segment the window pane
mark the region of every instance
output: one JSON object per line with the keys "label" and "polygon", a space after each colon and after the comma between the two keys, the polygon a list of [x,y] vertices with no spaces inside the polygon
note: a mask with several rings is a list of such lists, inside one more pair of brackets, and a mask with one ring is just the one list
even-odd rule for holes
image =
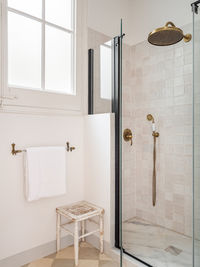
{"label": "window pane", "polygon": [[50,22],[56,24],[65,28],[70,29],[72,28],[72,0],[46,0],[45,8],[46,10],[45,19]]}
{"label": "window pane", "polygon": [[46,25],[46,46],[45,65],[46,75],[45,79],[46,89],[66,93],[73,93],[72,84],[72,56],[71,41],[72,35],[68,33]]}
{"label": "window pane", "polygon": [[106,45],[101,45],[100,48],[100,80],[101,94],[101,98],[108,99],[110,100],[111,98],[112,86],[112,51],[110,46],[109,43]]}
{"label": "window pane", "polygon": [[35,21],[16,14],[8,11],[8,81],[9,85],[25,86],[26,87],[41,88],[41,24]]}
{"label": "window pane", "polygon": [[37,17],[41,18],[42,14],[42,0],[8,0],[8,7],[10,7],[21,11]]}

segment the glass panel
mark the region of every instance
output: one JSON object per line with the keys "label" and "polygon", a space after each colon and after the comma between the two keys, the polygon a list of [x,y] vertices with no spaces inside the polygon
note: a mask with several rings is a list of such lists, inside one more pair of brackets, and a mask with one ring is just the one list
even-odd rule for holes
{"label": "glass panel", "polygon": [[193,150],[194,156],[194,212],[194,267],[200,267],[200,77],[199,73],[200,67],[200,14],[194,14],[193,21],[194,22],[193,26],[194,36],[193,34],[194,52],[193,50],[194,56],[194,152]]}
{"label": "glass panel", "polygon": [[56,24],[65,28],[70,29],[72,28],[72,0],[46,0],[45,7],[46,11],[45,16],[46,20],[52,23]]}
{"label": "glass panel", "polygon": [[45,67],[45,89],[65,93],[73,94],[72,81],[72,50],[71,46],[72,42],[72,35],[68,33],[46,25],[46,44]]}
{"label": "glass panel", "polygon": [[42,0],[8,0],[8,7],[10,7],[18,10],[29,14],[33,16],[35,16],[41,18],[42,14]]}
{"label": "glass panel", "polygon": [[119,236],[120,256],[120,267],[124,267],[123,260],[123,251],[124,253],[123,246],[123,159],[124,161],[123,154],[123,142],[122,138],[123,134],[123,82],[123,53],[124,49],[123,38],[123,23],[121,18],[120,27],[120,36],[118,46],[119,46],[118,61],[117,59],[118,67],[118,75],[119,75],[118,79],[119,89],[118,87],[119,93],[118,97],[119,105],[119,165],[120,163],[119,170],[119,199]]}
{"label": "glass panel", "polygon": [[[192,266],[192,161],[192,45],[192,41],[186,43],[182,40],[178,43],[162,47],[151,45],[148,41],[148,32],[153,31],[153,27],[149,29],[146,23],[145,35],[141,41],[132,45],[123,44],[123,53],[122,126],[123,134],[129,133],[124,136],[122,146],[122,198],[123,202],[122,213],[123,228],[122,226],[123,246],[126,253],[152,266],[188,266]],[[162,21],[156,15],[155,11],[160,3],[152,4],[152,8],[148,16],[155,19],[154,24],[155,29],[164,26]],[[183,30],[184,34],[192,33],[192,13],[188,12],[191,23],[175,25]],[[144,11],[145,7],[149,6],[149,1],[137,1],[137,8]],[[166,22],[172,19],[172,8],[169,13],[164,15]],[[132,131],[133,145],[131,146],[130,133],[123,131],[128,128]],[[164,40],[169,40],[163,31]]]}
{"label": "glass panel", "polygon": [[112,86],[112,51],[111,42],[108,42],[103,45],[100,46],[100,90],[101,98],[111,100]]}
{"label": "glass panel", "polygon": [[13,13],[8,11],[8,81],[9,85],[24,86],[22,87],[41,88],[41,23]]}

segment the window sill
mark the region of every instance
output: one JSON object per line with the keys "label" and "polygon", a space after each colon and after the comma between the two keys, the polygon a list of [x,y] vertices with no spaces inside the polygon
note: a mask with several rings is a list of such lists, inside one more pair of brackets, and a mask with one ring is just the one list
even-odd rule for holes
{"label": "window sill", "polygon": [[82,114],[82,106],[81,95],[80,91],[75,95],[70,95],[52,92],[43,91],[39,90],[16,88],[9,88],[5,94],[2,100],[2,104],[0,107],[0,112],[6,112],[31,114],[46,115],[62,115],[71,114],[75,115]]}
{"label": "window sill", "polygon": [[15,105],[4,104],[0,106],[0,113],[15,113],[19,114],[36,115],[57,116],[62,116],[71,115],[75,116],[82,115],[83,113],[82,109],[59,109],[54,108],[38,107],[19,106]]}
{"label": "window sill", "polygon": [[28,91],[38,92],[42,93],[46,94],[44,93],[54,94],[68,96],[76,96],[76,90],[71,90],[71,93],[66,93],[61,90],[60,91],[58,90],[52,90],[46,89],[44,90],[40,88],[25,87],[21,86],[9,85],[8,88],[9,92],[10,91],[13,89],[18,89],[23,90],[21,89]]}

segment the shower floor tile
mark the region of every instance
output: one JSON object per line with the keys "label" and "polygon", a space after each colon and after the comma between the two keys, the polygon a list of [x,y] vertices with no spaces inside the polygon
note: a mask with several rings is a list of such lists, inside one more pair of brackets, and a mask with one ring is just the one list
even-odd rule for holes
{"label": "shower floor tile", "polygon": [[[93,247],[89,244],[85,242],[81,242],[80,244],[79,255],[79,263],[78,267],[119,267],[119,265],[111,259],[111,258],[104,254],[100,254],[99,250]],[[74,246],[70,246],[64,249],[63,249],[57,253],[52,254],[44,258],[35,261],[31,263],[27,264],[21,267],[75,267],[74,260]]]}
{"label": "shower floor tile", "polygon": [[123,246],[126,251],[131,254],[149,264],[155,267],[192,267],[192,238],[185,236],[171,230],[165,228],[161,226],[155,225],[138,218],[133,218],[123,223]]}

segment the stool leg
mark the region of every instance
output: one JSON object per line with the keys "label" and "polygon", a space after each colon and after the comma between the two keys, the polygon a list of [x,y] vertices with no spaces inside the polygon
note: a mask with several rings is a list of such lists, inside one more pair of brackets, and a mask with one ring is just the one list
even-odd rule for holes
{"label": "stool leg", "polygon": [[75,266],[78,266],[78,262],[79,246],[79,242],[78,227],[78,223],[79,222],[75,221],[74,237],[74,246],[75,262]]}
{"label": "stool leg", "polygon": [[100,220],[100,253],[103,253],[103,245],[104,231],[103,218],[103,214],[101,214],[99,218]]}
{"label": "stool leg", "polygon": [[[85,221],[82,221],[81,224],[82,235],[86,234],[85,233]],[[84,236],[82,239],[82,242],[86,241],[85,240]]]}
{"label": "stool leg", "polygon": [[56,232],[57,246],[57,253],[60,249],[60,232],[61,228],[60,227],[61,219],[61,215],[57,213],[57,223]]}

